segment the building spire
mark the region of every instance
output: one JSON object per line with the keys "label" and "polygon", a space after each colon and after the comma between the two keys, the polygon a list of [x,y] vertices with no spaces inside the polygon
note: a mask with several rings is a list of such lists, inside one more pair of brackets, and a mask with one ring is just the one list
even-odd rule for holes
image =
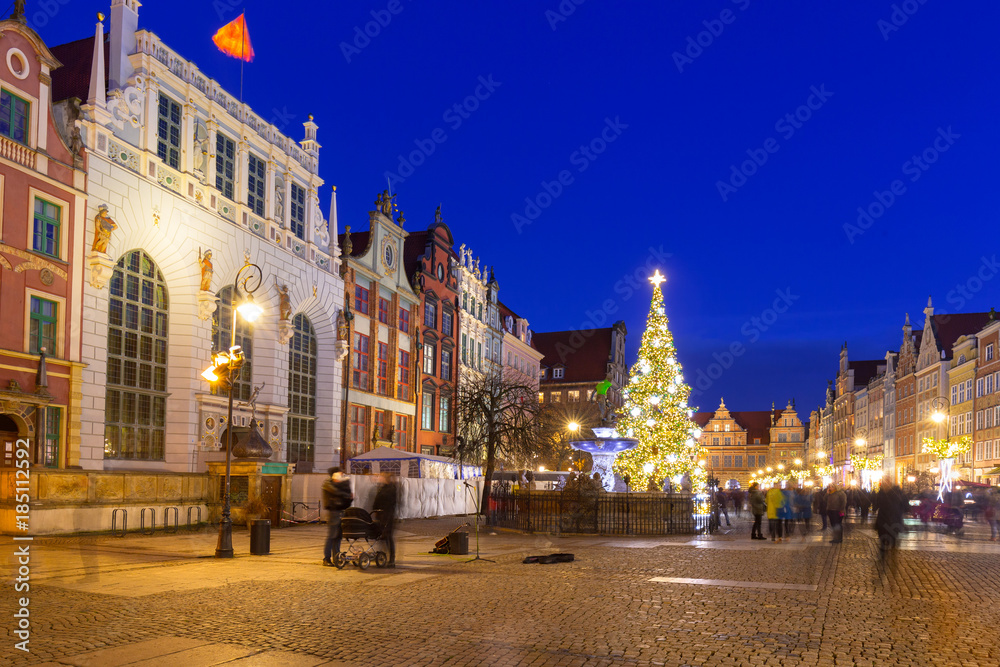
{"label": "building spire", "polygon": [[104,26],[103,21],[105,17],[102,13],[97,13],[98,21],[95,28],[94,47],[90,77],[90,83],[87,104],[102,109],[106,109],[105,55],[104,42]]}

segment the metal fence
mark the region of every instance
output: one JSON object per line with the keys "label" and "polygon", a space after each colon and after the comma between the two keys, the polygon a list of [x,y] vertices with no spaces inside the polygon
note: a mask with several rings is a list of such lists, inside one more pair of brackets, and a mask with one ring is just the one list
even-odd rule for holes
{"label": "metal fence", "polygon": [[691,494],[639,493],[611,493],[570,490],[562,491],[543,491],[511,490],[504,484],[493,484],[486,518],[490,525],[529,532],[580,533],[615,535],[654,535],[695,534],[707,532],[718,524],[712,522],[712,512],[699,513],[697,500]]}

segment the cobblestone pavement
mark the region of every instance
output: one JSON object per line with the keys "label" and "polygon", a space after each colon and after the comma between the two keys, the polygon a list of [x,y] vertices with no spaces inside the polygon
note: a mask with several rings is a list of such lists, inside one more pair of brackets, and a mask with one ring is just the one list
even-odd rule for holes
{"label": "cobblestone pavement", "polygon": [[[11,622],[15,607],[10,538],[0,538],[0,559],[5,592],[0,598],[0,665],[302,665],[930,665],[1000,665],[1000,544],[915,533],[887,564],[880,566],[871,529],[851,525],[843,544],[831,545],[819,534],[778,543],[748,540],[749,523],[737,520],[730,531],[710,537],[628,538],[499,534],[481,534],[482,555],[497,562],[462,562],[456,557],[427,555],[434,541],[461,521],[454,519],[404,522],[398,570],[323,569],[318,558],[326,528],[309,525],[272,532],[272,555],[248,556],[246,532],[235,533],[237,559],[214,560],[215,536],[209,533],[167,536],[40,538],[31,544],[31,654],[15,651]],[[574,563],[522,565],[525,554],[574,552]]]}

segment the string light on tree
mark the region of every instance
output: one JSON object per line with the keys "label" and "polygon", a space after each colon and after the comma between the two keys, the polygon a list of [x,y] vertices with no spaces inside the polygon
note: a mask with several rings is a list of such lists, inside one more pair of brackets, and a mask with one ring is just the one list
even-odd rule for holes
{"label": "string light on tree", "polygon": [[666,279],[658,270],[649,279],[654,287],[645,330],[643,334],[637,363],[631,368],[629,382],[623,395],[625,402],[619,413],[618,428],[640,441],[636,447],[621,453],[615,461],[614,470],[620,476],[630,475],[634,488],[645,488],[651,478],[658,488],[665,480],[675,481],[689,475],[695,492],[706,486],[706,472],[697,462],[699,429],[689,418],[695,411],[687,406],[691,388],[684,381],[682,368],[676,357],[676,351],[665,310],[661,285]]}

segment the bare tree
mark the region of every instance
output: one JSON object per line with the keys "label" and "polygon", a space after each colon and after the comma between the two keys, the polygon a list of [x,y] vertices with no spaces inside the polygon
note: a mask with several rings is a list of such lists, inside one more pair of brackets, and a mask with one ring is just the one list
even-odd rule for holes
{"label": "bare tree", "polygon": [[[588,440],[594,437],[591,428],[600,424],[600,419],[596,405],[591,402],[576,403],[546,403],[540,413],[540,437],[539,460],[555,470],[563,470],[566,463],[570,468],[590,465],[590,454],[573,448],[568,444],[572,440]],[[576,430],[571,429],[571,424],[576,424]]]}
{"label": "bare tree", "polygon": [[456,391],[455,412],[458,438],[457,453],[462,461],[483,463],[485,480],[480,510],[484,511],[488,505],[492,476],[498,460],[511,461],[532,460],[539,449],[540,417],[541,406],[538,400],[537,389],[518,373],[491,372],[482,375],[468,376],[461,381]]}

